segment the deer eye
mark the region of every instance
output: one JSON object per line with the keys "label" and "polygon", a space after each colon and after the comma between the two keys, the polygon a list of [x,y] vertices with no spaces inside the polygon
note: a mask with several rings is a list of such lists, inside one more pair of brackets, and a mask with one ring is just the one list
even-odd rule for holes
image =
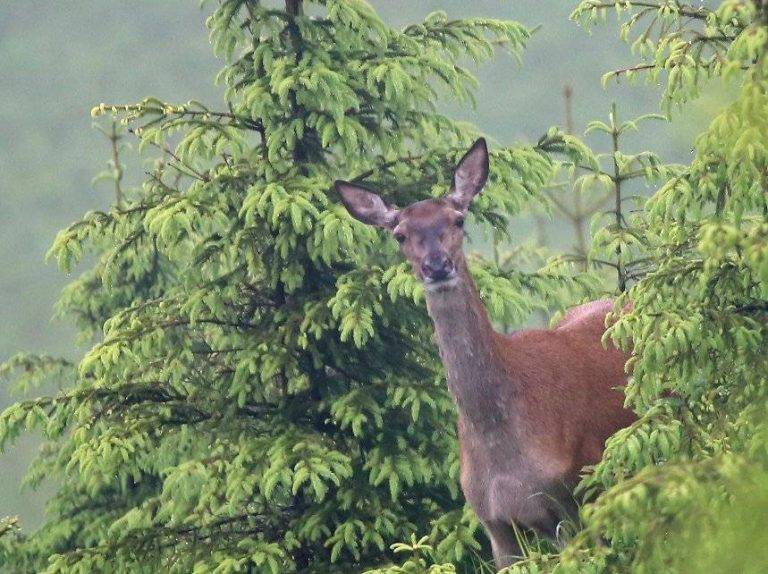
{"label": "deer eye", "polygon": [[404,234],[400,232],[398,232],[394,234],[394,237],[397,242],[402,244],[405,240],[406,238]]}
{"label": "deer eye", "polygon": [[465,225],[464,224],[465,220],[463,216],[459,216],[455,221],[455,223],[456,227],[461,228]]}

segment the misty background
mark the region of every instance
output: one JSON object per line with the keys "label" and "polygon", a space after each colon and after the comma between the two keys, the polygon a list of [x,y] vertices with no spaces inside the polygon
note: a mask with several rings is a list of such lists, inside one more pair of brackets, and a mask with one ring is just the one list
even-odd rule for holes
{"label": "misty background", "polygon": [[[73,331],[64,321],[51,321],[59,290],[71,279],[43,259],[56,233],[91,209],[107,209],[114,197],[108,182],[93,186],[91,180],[110,160],[109,141],[91,126],[90,108],[100,103],[132,103],[150,95],[172,103],[195,99],[220,109],[223,90],[212,82],[221,65],[212,53],[204,23],[209,10],[194,0],[135,1],[101,0],[1,2],[0,7],[0,363],[20,351],[41,352],[75,358],[85,349],[76,346]],[[472,68],[480,82],[475,110],[446,101],[442,108],[453,116],[473,122],[498,143],[534,142],[552,125],[565,125],[563,88],[572,87],[575,134],[582,135],[588,120],[606,120],[611,102],[618,102],[620,118],[659,111],[659,87],[614,83],[603,89],[599,81],[604,72],[633,63],[629,47],[619,41],[615,22],[592,30],[592,36],[567,18],[577,2],[550,0],[421,1],[377,0],[370,2],[389,25],[400,26],[421,19],[432,10],[445,10],[450,18],[485,16],[517,20],[530,27],[539,26],[521,63],[502,53],[490,64]],[[686,162],[690,158],[693,134],[703,128],[719,99],[715,92],[675,115],[673,125],[656,122],[628,138],[628,150],[652,149],[668,161]],[[37,448],[36,441],[27,436],[0,457],[0,515],[19,515],[25,529],[39,524],[50,488],[34,491],[20,489],[23,475]],[[140,182],[145,168],[129,151],[120,158],[127,164],[126,186]],[[0,409],[15,400],[4,383],[0,385]],[[550,226],[555,240],[565,241],[566,226]],[[530,226],[513,226],[513,237],[525,240]],[[587,141],[603,151],[606,141],[589,137]]]}

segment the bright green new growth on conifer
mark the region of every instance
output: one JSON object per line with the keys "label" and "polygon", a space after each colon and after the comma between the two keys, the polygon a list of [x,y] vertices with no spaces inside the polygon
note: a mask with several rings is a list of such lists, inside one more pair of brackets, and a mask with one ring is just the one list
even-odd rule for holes
{"label": "bright green new growth on conifer", "polygon": [[[431,533],[437,560],[474,568],[483,535],[460,497],[453,406],[445,388],[419,286],[398,256],[394,242],[349,217],[331,188],[334,178],[354,179],[381,190],[389,201],[402,205],[447,190],[453,164],[478,132],[435,111],[438,92],[471,102],[475,80],[457,61],[488,59],[499,46],[518,56],[531,32],[517,23],[486,19],[450,20],[441,12],[399,31],[386,26],[363,0],[287,1],[279,10],[252,0],[220,0],[208,21],[214,46],[228,60],[218,79],[227,87],[223,110],[192,101],[179,105],[148,98],[135,105],[97,105],[92,114],[116,116],[157,160],[141,188],[123,190],[115,159],[116,206],[107,212],[91,212],[58,235],[50,253],[67,272],[87,253],[97,262],[64,290],[58,312],[76,320],[83,339],[95,344],[76,365],[46,356],[19,355],[1,368],[26,389],[47,379],[60,383],[62,391],[53,396],[19,402],[0,415],[0,441],[3,445],[24,430],[39,429],[48,441],[28,478],[33,485],[50,476],[60,485],[39,532],[21,534],[12,521],[0,524],[0,566],[8,572],[352,572],[390,561],[390,545],[416,533]],[[564,153],[583,163],[595,161],[579,142],[553,129],[534,146],[493,147],[491,181],[474,211],[475,222],[500,229],[550,182],[559,165],[549,154]],[[591,281],[558,272],[500,272],[492,263],[476,259],[474,268],[482,295],[497,322],[518,323],[535,308],[556,308],[584,294]]]}

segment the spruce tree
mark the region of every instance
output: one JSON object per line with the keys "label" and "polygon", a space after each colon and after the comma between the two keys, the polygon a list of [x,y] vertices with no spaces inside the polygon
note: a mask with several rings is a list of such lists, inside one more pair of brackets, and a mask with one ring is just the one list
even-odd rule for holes
{"label": "spruce tree", "polygon": [[[435,105],[440,92],[471,103],[474,78],[458,61],[490,59],[498,45],[518,56],[531,32],[518,23],[488,19],[451,20],[439,12],[401,30],[386,26],[363,0],[289,0],[274,6],[255,0],[220,0],[207,21],[214,47],[227,61],[218,78],[227,87],[223,109],[192,101],[179,105],[148,98],[136,104],[96,106],[92,115],[116,117],[155,161],[142,186],[124,190],[117,132],[111,129],[116,203],[110,211],[92,211],[58,235],[50,253],[66,273],[87,253],[95,263],[63,291],[58,312],[73,319],[92,348],[76,364],[49,356],[19,355],[1,369],[26,389],[46,380],[60,384],[60,393],[17,403],[0,416],[0,441],[4,444],[25,430],[41,430],[47,441],[28,478],[33,486],[49,476],[59,485],[44,525],[35,533],[21,533],[13,521],[2,522],[0,567],[7,572],[353,572],[390,561],[390,545],[415,533],[431,533],[437,558],[471,572],[482,558],[482,533],[460,497],[453,411],[433,344],[420,290],[390,239],[348,217],[330,183],[337,178],[352,179],[382,190],[391,203],[405,204],[447,190],[452,166],[478,130],[440,114]],[[553,129],[536,144],[493,149],[491,183],[474,209],[474,223],[504,232],[507,219],[539,196],[558,168],[552,152],[591,160],[580,143]],[[559,273],[501,272],[491,261],[474,260],[479,288],[496,320],[518,324],[533,308],[558,307],[584,292],[588,282]]]}

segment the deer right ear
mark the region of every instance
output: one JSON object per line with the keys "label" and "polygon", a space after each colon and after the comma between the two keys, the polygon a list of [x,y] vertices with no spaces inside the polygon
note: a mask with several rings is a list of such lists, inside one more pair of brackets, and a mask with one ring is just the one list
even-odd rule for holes
{"label": "deer right ear", "polygon": [[458,210],[466,213],[474,196],[480,192],[488,179],[489,169],[489,159],[487,145],[484,138],[479,138],[460,160],[456,167],[454,172],[452,189],[447,197]]}
{"label": "deer right ear", "polygon": [[393,206],[388,205],[374,192],[361,186],[337,179],[334,183],[335,190],[339,193],[346,208],[353,217],[369,225],[374,225],[390,229],[395,227],[398,210]]}

